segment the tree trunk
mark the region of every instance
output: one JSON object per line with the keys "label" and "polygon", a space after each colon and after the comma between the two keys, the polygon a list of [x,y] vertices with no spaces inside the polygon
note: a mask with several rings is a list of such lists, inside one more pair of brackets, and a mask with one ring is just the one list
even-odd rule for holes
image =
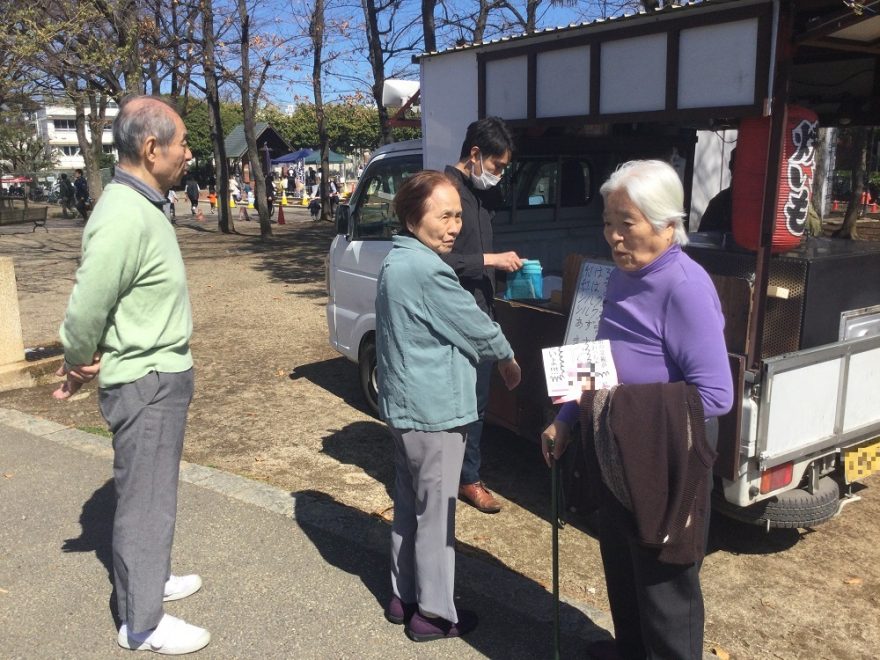
{"label": "tree trunk", "polygon": [[260,224],[261,239],[266,240],[272,235],[271,222],[267,204],[265,178],[255,134],[255,102],[251,96],[251,88],[252,72],[249,58],[250,38],[250,17],[248,13],[246,0],[238,0],[238,8],[241,31],[240,45],[241,53],[241,69],[240,78],[243,122],[250,172]]}
{"label": "tree trunk", "polygon": [[[121,52],[123,60],[122,64],[123,68],[122,76],[125,88],[117,102],[121,100],[121,96],[136,94],[145,94],[144,70],[141,61],[139,28],[140,14],[140,7],[137,0],[127,0],[117,7],[117,11],[113,14],[118,20],[111,19],[111,14],[107,14],[107,20],[115,25],[117,34],[117,50]],[[110,9],[110,5],[101,2],[101,5]]]}
{"label": "tree trunk", "polygon": [[827,152],[828,148],[828,128],[820,127],[817,133],[817,141],[815,151],[816,156],[815,161],[812,191],[812,205],[820,217],[825,217],[827,210],[825,202],[825,198],[827,175],[828,156]]}
{"label": "tree trunk", "polygon": [[858,239],[857,222],[862,213],[862,198],[865,188],[867,146],[869,128],[861,126],[853,129],[854,140],[853,149],[856,161],[851,169],[852,176],[851,181],[852,188],[849,202],[842,227],[836,234],[843,238]]}
{"label": "tree trunk", "polygon": [[437,0],[422,0],[421,4],[424,47],[425,52],[432,52],[436,51],[436,34],[434,12]]}
{"label": "tree trunk", "polygon": [[89,187],[89,195],[96,200],[102,189],[102,184],[97,161],[86,133],[86,122],[85,105],[82,91],[74,90],[67,93],[73,102],[75,114],[75,127],[81,154],[84,161],[84,174]]}
{"label": "tree trunk", "polygon": [[208,104],[215,166],[215,173],[218,204],[218,227],[222,233],[234,233],[234,224],[230,213],[229,198],[229,175],[220,110],[219,87],[217,83],[216,72],[215,37],[213,22],[213,0],[202,0],[204,64],[206,92],[206,100]]}
{"label": "tree trunk", "polygon": [[315,108],[321,155],[321,181],[319,187],[319,191],[321,207],[321,220],[330,221],[328,188],[329,170],[329,142],[323,105],[322,84],[322,55],[325,25],[324,18],[324,0],[315,0],[314,8],[310,23],[309,30],[313,51],[313,65],[312,80]]}
{"label": "tree trunk", "polygon": [[380,136],[380,145],[388,144],[393,141],[392,128],[388,122],[388,114],[382,102],[382,96],[385,78],[385,73],[380,31],[378,25],[378,11],[375,0],[362,0],[363,7],[366,23],[368,47],[368,55],[373,75],[373,84],[371,90],[378,109]]}
{"label": "tree trunk", "polygon": [[93,199],[98,199],[103,189],[103,180],[100,173],[103,150],[103,133],[109,122],[106,118],[107,98],[102,94],[96,93],[93,89],[89,89],[87,96],[89,102],[90,112],[87,119],[91,136],[91,145],[92,159],[95,169],[95,177],[89,176],[89,184],[90,194]]}

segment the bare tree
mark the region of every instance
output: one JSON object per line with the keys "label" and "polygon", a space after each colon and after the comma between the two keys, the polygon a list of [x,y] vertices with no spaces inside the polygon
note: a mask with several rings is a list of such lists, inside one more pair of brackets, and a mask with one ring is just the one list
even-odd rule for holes
{"label": "bare tree", "polygon": [[256,107],[268,76],[271,59],[264,56],[256,66],[251,63],[252,15],[245,0],[236,0],[236,4],[240,29],[238,45],[239,49],[241,67],[235,80],[238,84],[242,106],[244,133],[250,170],[260,225],[261,239],[266,240],[272,235],[271,220],[268,208],[265,174],[256,137]]}
{"label": "bare tree", "polygon": [[118,101],[127,93],[143,92],[143,74],[138,53],[143,25],[135,0],[75,0],[66,4],[47,0],[35,0],[27,4],[10,5],[6,16],[12,29],[6,34],[14,37],[11,47],[25,59],[31,69],[32,83],[48,98],[67,97],[74,107],[76,132],[85,164],[85,170],[91,193],[97,197],[103,189],[99,171],[103,148],[102,135],[109,122],[106,116],[107,102],[112,99]]}
{"label": "bare tree", "polygon": [[312,80],[315,108],[321,155],[321,182],[319,186],[321,209],[321,220],[330,220],[328,177],[329,179],[329,142],[324,110],[322,87],[322,58],[325,35],[325,9],[324,0],[315,0],[314,7],[309,27],[309,34],[312,42],[313,58]]}
{"label": "bare tree", "polygon": [[218,68],[216,58],[213,0],[202,0],[200,6],[202,18],[202,37],[203,67],[206,99],[209,109],[211,133],[215,163],[215,175],[218,199],[218,226],[222,233],[234,233],[234,226],[229,207],[229,174],[220,109],[220,96],[217,75]]}
{"label": "bare tree", "polygon": [[379,112],[380,144],[387,144],[393,141],[391,126],[388,122],[388,114],[382,103],[383,88],[386,77],[386,69],[389,61],[406,53],[415,53],[419,48],[422,36],[412,28],[421,21],[416,17],[406,16],[401,12],[403,0],[361,0],[365,19],[368,57],[372,73],[371,92]]}

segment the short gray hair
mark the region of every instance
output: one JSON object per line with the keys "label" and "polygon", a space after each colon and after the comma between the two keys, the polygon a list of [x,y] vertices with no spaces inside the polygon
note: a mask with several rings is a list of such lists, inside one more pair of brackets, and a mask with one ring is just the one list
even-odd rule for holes
{"label": "short gray hair", "polygon": [[[153,136],[160,147],[167,147],[173,140],[176,130],[172,114],[177,114],[176,108],[166,100],[155,96],[140,95],[126,97],[120,105],[120,110],[113,124],[113,140],[121,162],[137,163],[141,157],[141,149],[146,139]],[[157,112],[157,104],[166,107],[171,113],[163,110]]]}
{"label": "short gray hair", "polygon": [[684,225],[684,192],[681,180],[674,168],[666,162],[657,160],[633,160],[621,164],[601,187],[600,193],[605,201],[612,192],[624,191],[633,203],[646,217],[658,233],[671,224],[674,228],[673,241],[683,247],[689,240]]}

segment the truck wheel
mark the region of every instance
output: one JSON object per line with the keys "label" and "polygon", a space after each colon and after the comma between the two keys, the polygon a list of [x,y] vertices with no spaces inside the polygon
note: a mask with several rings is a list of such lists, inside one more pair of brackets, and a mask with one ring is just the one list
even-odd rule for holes
{"label": "truck wheel", "polygon": [[359,368],[361,389],[368,405],[370,409],[374,414],[378,415],[377,366],[377,361],[375,343],[374,338],[368,338],[364,342],[359,353]]}
{"label": "truck wheel", "polygon": [[779,528],[813,527],[827,521],[835,515],[839,508],[840,493],[838,483],[830,477],[820,479],[816,491],[812,494],[800,488],[791,490],[769,499],[747,507],[739,507],[731,504],[725,500],[721,491],[717,490],[713,491],[713,507],[718,513],[738,521],[758,525]]}

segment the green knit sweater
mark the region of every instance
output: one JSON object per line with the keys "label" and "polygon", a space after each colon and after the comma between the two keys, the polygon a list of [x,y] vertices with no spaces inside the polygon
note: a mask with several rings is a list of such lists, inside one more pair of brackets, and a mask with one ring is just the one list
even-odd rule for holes
{"label": "green knit sweater", "polygon": [[189,369],[193,364],[188,342],[192,332],[192,319],[184,266],[174,229],[160,209],[129,186],[111,183],[104,190],[87,223],[83,237],[81,262],[60,334],[65,350],[65,359],[71,365],[91,364],[94,352],[102,353],[99,385],[105,387],[132,382],[152,371],[176,373]]}

